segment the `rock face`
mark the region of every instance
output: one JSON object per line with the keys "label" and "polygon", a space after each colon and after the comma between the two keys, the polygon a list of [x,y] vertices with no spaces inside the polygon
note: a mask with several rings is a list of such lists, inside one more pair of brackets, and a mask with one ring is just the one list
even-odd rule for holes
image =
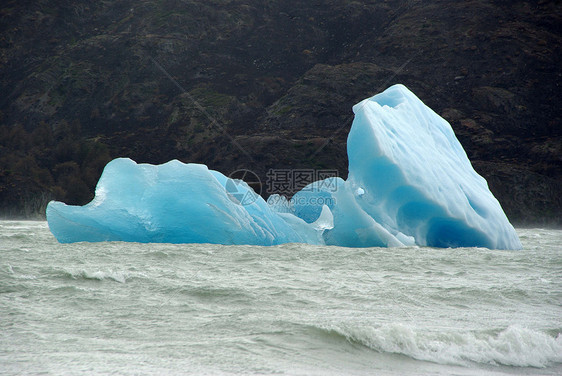
{"label": "rock face", "polygon": [[484,176],[509,217],[514,223],[562,224],[562,133],[560,104],[562,100],[562,6],[559,1],[366,1],[188,1],[33,1],[8,1],[0,7],[0,190],[0,215],[31,215],[41,211],[51,198],[79,205],[88,202],[104,165],[113,158],[126,155],[140,162],[161,163],[173,159],[201,163],[227,174],[242,167],[252,170],[265,182],[270,168],[336,169],[344,179],[347,174],[346,139],[351,123],[351,105],[396,83],[404,83],[435,111],[449,121],[477,171]]}

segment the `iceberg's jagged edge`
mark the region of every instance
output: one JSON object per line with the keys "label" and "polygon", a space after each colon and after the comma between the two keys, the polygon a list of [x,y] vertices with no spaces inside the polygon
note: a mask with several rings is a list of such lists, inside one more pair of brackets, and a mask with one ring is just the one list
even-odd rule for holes
{"label": "iceberg's jagged edge", "polygon": [[449,124],[429,108],[403,85],[395,85],[353,107],[355,117],[348,139],[349,179],[333,178],[313,183],[295,195],[290,202],[274,195],[266,202],[244,183],[237,180],[236,185],[239,195],[252,195],[252,200],[241,204],[228,190],[229,178],[200,164],[187,164],[174,160],[161,165],[139,164],[127,158],[118,158],[108,163],[98,183],[94,200],[83,206],[72,206],[53,201],[47,205],[47,220],[52,233],[61,243],[109,241],[270,245],[295,242],[356,247],[385,247],[411,245],[442,247],[474,246],[495,249],[521,249],[521,244],[513,227],[482,177],[476,173]]}

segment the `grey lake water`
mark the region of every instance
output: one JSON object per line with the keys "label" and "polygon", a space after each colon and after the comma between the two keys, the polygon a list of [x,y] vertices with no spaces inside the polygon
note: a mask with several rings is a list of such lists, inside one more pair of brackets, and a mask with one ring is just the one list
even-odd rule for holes
{"label": "grey lake water", "polygon": [[499,251],[477,248],[441,249],[415,247],[358,249],[289,244],[274,247],[116,243],[59,244],[50,233],[46,222],[0,221],[0,374],[13,375],[108,375],[250,375],[254,374],[281,375],[561,375],[562,367],[562,230],[517,229],[525,248],[521,251]]}

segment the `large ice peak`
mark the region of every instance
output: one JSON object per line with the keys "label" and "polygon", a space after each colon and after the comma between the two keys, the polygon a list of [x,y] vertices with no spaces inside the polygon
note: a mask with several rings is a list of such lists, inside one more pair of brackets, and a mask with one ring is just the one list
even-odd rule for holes
{"label": "large ice peak", "polygon": [[349,173],[348,184],[351,190],[361,189],[364,193],[357,202],[366,213],[390,231],[398,231],[415,238],[418,244],[438,247],[475,246],[504,249],[521,248],[518,237],[498,202],[489,190],[485,179],[476,173],[448,122],[436,114],[403,85],[395,85],[385,91],[354,106],[355,119],[348,138]]}
{"label": "large ice peak", "polygon": [[[448,123],[436,114],[404,86],[396,85],[354,106],[355,118],[348,138],[349,176],[347,181],[337,178],[316,182],[297,193],[290,202],[280,196],[273,196],[267,203],[242,182],[234,182],[217,171],[208,170],[206,166],[173,161],[157,166],[136,163],[128,159],[117,159],[107,165],[96,189],[96,199],[82,207],[68,206],[59,202],[48,203],[47,218],[53,235],[61,242],[114,240],[148,242],[245,244],[270,245],[291,242],[361,247],[378,246],[423,245],[441,247],[474,246],[505,249],[521,249],[518,237],[484,179],[476,173]],[[245,198],[254,194],[255,199],[241,201],[232,195],[229,188],[233,183]]]}

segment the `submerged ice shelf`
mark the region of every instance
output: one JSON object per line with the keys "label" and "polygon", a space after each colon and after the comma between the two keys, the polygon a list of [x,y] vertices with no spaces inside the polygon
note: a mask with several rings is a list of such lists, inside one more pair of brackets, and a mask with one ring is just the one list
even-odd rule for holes
{"label": "submerged ice shelf", "polygon": [[[59,242],[108,241],[272,245],[291,242],[359,247],[414,245],[441,247],[475,246],[496,249],[521,249],[521,242],[498,202],[489,190],[485,179],[476,173],[449,124],[429,108],[403,85],[394,85],[385,91],[354,106],[355,117],[348,139],[349,175],[347,180],[336,178],[315,182],[296,194],[290,202],[276,195],[266,202],[244,183],[236,180],[237,195],[232,195],[228,185],[234,183],[223,174],[198,164],[184,164],[176,160],[160,165],[138,164],[127,158],[114,159],[107,165],[97,186],[94,200],[85,206],[69,206],[59,202],[50,202],[47,208],[47,218],[51,231]],[[250,195],[252,200],[239,200]]]}

